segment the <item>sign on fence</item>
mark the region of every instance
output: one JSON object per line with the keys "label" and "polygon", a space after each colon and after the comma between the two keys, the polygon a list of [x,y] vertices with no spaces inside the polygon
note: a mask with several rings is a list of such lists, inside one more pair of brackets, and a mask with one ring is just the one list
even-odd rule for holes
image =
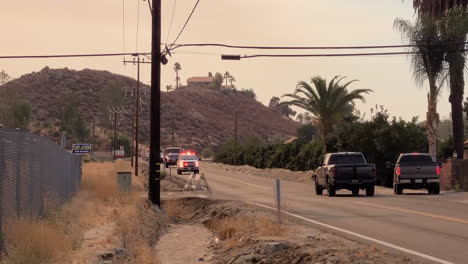
{"label": "sign on fence", "polygon": [[77,154],[81,154],[90,153],[91,151],[91,144],[73,144],[72,147],[72,153]]}

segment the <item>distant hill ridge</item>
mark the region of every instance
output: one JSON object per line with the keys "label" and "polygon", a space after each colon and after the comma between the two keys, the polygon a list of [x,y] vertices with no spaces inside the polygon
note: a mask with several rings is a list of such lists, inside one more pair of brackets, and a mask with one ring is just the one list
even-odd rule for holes
{"label": "distant hill ridge", "polygon": [[[195,149],[199,151],[204,148],[216,149],[234,136],[234,114],[238,112],[238,134],[240,139],[249,136],[255,136],[266,140],[270,135],[270,125],[272,138],[294,136],[299,123],[283,117],[254,99],[234,91],[217,91],[208,88],[180,89],[174,91],[161,93],[161,127],[162,145],[167,146],[172,144],[172,134],[174,133],[174,145]],[[9,87],[19,87],[23,96],[32,103],[32,118],[34,123],[44,126],[56,123],[64,98],[70,95],[79,99],[79,112],[90,128],[93,121],[97,123],[100,112],[101,101],[99,94],[111,81],[115,81],[127,91],[134,89],[136,83],[134,79],[104,71],[86,69],[79,71],[64,69],[51,69],[47,67],[40,71],[24,75],[19,78],[0,86],[0,90]],[[148,95],[144,99],[145,105],[141,105],[141,118],[140,139],[144,142],[149,142],[149,107],[150,87],[142,84],[141,90]],[[130,134],[131,122],[130,117],[121,117],[120,129]],[[132,97],[125,97],[124,107],[131,110]]]}

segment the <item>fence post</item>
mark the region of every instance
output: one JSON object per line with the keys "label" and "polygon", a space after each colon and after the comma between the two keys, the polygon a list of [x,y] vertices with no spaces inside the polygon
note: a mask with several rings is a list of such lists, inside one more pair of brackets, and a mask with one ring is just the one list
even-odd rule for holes
{"label": "fence post", "polygon": [[276,179],[275,184],[275,201],[277,209],[278,224],[281,224],[281,183],[279,179]]}

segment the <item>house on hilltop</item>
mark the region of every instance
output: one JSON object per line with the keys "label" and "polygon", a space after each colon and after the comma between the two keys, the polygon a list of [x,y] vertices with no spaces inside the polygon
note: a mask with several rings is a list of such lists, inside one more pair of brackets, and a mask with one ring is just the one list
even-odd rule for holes
{"label": "house on hilltop", "polygon": [[213,77],[209,76],[205,77],[192,77],[187,79],[187,88],[207,88],[211,85],[213,81]]}

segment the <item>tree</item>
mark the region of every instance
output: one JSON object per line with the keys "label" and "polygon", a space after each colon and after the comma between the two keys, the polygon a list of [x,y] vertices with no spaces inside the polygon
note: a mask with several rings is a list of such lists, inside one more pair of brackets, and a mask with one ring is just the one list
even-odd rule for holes
{"label": "tree", "polygon": [[174,65],[174,69],[176,73],[176,89],[180,88],[179,87],[179,80],[180,82],[179,71],[181,70],[181,66],[180,63],[176,62]]}
{"label": "tree", "polygon": [[231,88],[234,88],[234,84],[232,84],[236,81],[235,77],[231,75],[229,78],[229,83],[230,81]]}
{"label": "tree", "polygon": [[3,69],[0,73],[0,85],[2,85],[7,82],[11,80],[11,78]]}
{"label": "tree", "polygon": [[27,100],[21,99],[13,104],[9,112],[13,119],[12,120],[13,122],[12,126],[16,128],[26,129],[29,124],[31,120],[32,111],[32,107],[30,102]]}
{"label": "tree", "polygon": [[219,90],[221,87],[224,79],[222,74],[218,72],[216,72],[214,76],[213,81],[211,85],[211,88]]}
{"label": "tree", "polygon": [[121,83],[114,81],[109,81],[105,87],[100,91],[99,96],[100,103],[99,106],[99,121],[102,126],[111,129],[112,125],[109,119],[109,112],[108,107],[114,107],[121,106],[125,103],[124,90],[123,86]]}
{"label": "tree", "polygon": [[407,20],[400,19],[396,19],[394,25],[401,32],[404,39],[414,46],[413,51],[417,53],[411,56],[413,73],[415,80],[421,85],[426,79],[429,84],[429,92],[427,96],[428,104],[428,108],[426,116],[426,125],[430,155],[436,160],[437,154],[438,127],[440,120],[437,110],[437,99],[440,93],[440,90],[444,81],[444,53],[445,45],[438,31],[437,25],[429,18],[420,16],[414,24]]}
{"label": "tree", "polygon": [[289,105],[285,104],[281,104],[280,99],[279,97],[274,96],[270,99],[269,108],[275,112],[279,113],[288,118],[291,116],[295,116],[297,114],[296,113]]}
{"label": "tree", "polygon": [[66,132],[72,139],[80,141],[86,141],[89,137],[89,130],[82,118],[79,112],[78,108],[80,104],[78,98],[71,96],[69,96],[64,99],[63,104],[61,107],[61,113],[60,122],[61,130]]}
{"label": "tree", "polygon": [[224,74],[225,84],[226,82],[226,89],[228,85],[228,81],[231,76],[229,72],[227,70]]}
{"label": "tree", "polygon": [[[464,50],[465,45],[461,43],[466,42],[467,27],[466,20],[468,4],[468,0],[413,0],[413,6],[419,15],[425,15],[430,17],[436,21],[442,21],[441,26],[441,31],[446,43],[460,43],[456,45],[449,45],[452,50]],[[449,101],[451,104],[453,127],[453,138],[454,148],[457,154],[457,159],[463,159],[464,151],[464,136],[463,129],[464,127],[463,112],[464,76],[464,72],[465,59],[462,51],[457,52],[451,52],[446,55],[446,60],[449,64],[450,88],[450,92]]]}
{"label": "tree", "polygon": [[298,83],[296,90],[293,94],[286,94],[282,96],[292,99],[290,101],[286,101],[280,104],[284,104],[301,108],[309,112],[314,116],[314,120],[320,131],[321,138],[324,142],[333,131],[335,125],[340,122],[349,111],[355,100],[366,101],[363,95],[373,91],[369,89],[359,89],[348,92],[347,87],[357,80],[350,81],[341,86],[340,81],[346,77],[335,76],[327,85],[327,81],[320,77],[314,77],[311,81],[314,87],[310,86],[307,82],[302,81]]}
{"label": "tree", "polygon": [[[449,74],[450,92],[449,101],[451,104],[453,127],[453,136],[454,148],[457,154],[457,158],[463,159],[464,151],[464,129],[463,106],[464,91],[465,83],[464,78],[465,65],[466,61],[465,57],[465,53],[460,51],[465,49],[465,44],[458,44],[454,45],[449,45],[447,49],[456,50],[460,50],[455,52],[447,52],[445,59],[449,65]],[[446,14],[440,22],[440,29],[443,39],[446,43],[462,43],[466,42],[468,31],[468,15],[466,10],[461,8],[453,8],[446,12]]]}
{"label": "tree", "polygon": [[172,85],[166,85],[166,88],[167,92],[168,92],[174,89]]}

